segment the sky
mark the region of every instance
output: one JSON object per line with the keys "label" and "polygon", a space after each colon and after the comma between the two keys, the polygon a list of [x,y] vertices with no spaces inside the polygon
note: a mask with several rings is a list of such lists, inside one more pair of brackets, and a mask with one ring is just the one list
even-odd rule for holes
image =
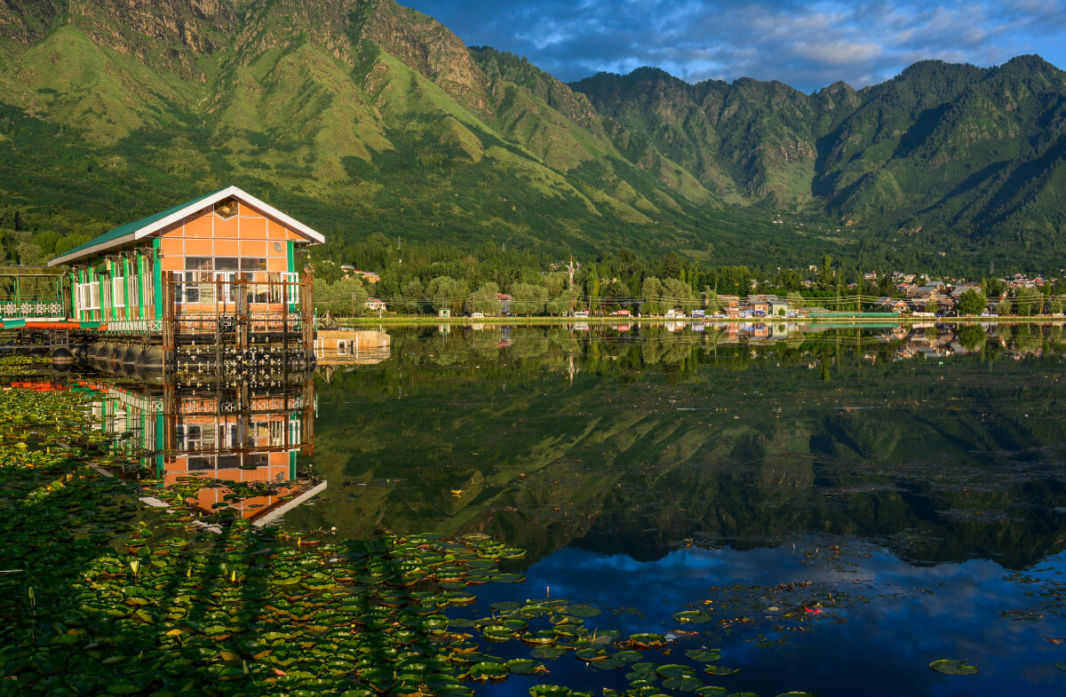
{"label": "sky", "polygon": [[472,46],[485,45],[526,57],[530,62],[565,81],[575,81],[602,71],[625,74],[641,66],[655,66],[692,83],[712,78],[730,81],[743,77],[781,81],[808,93],[842,79],[857,88],[889,80],[915,61],[933,59],[987,66],[998,65],[1019,54],[1036,53],[1060,68],[1066,65],[1066,0],[973,0],[935,4],[914,0],[885,0],[877,2],[813,2],[802,0],[532,0],[398,0],[403,4],[435,18]]}

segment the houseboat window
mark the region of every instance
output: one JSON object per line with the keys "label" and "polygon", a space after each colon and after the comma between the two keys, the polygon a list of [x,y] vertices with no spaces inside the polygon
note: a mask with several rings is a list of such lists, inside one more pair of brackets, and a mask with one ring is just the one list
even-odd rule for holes
{"label": "houseboat window", "polygon": [[259,467],[264,467],[268,465],[268,459],[265,453],[256,453],[254,454],[248,454],[244,455],[244,459],[243,466],[247,468],[252,467],[258,468]]}
{"label": "houseboat window", "polygon": [[238,258],[232,257],[215,257],[215,271],[235,271],[239,270],[239,262]]}
{"label": "houseboat window", "polygon": [[138,306],[140,302],[139,293],[139,275],[134,274],[129,277],[129,294],[131,306]]}
{"label": "houseboat window", "polygon": [[225,220],[231,218],[238,213],[239,207],[237,200],[233,196],[215,204],[215,213]]}
{"label": "houseboat window", "polygon": [[89,282],[83,283],[77,285],[78,299],[78,310],[96,310],[100,309],[99,282]]}
{"label": "houseboat window", "polygon": [[259,271],[266,270],[266,258],[241,258],[241,271]]}
{"label": "houseboat window", "polygon": [[144,286],[144,303],[146,307],[152,307],[154,304],[154,263],[151,256],[144,257],[144,276],[147,281]]}
{"label": "houseboat window", "polygon": [[185,258],[185,266],[186,270],[213,270],[213,258],[209,257],[195,257],[191,256]]}
{"label": "houseboat window", "polygon": [[217,459],[217,467],[226,469],[233,468],[239,468],[241,465],[241,456],[238,454],[227,454],[223,455],[219,455]]}
{"label": "houseboat window", "polygon": [[112,285],[113,307],[125,307],[125,278],[121,276],[116,276],[111,279]]}

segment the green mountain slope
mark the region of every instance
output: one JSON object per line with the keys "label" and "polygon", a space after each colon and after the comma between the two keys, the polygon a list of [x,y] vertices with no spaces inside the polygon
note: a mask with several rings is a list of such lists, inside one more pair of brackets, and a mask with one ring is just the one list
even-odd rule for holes
{"label": "green mountain slope", "polygon": [[690,85],[657,70],[642,69],[625,76],[601,74],[574,84],[615,127],[619,147],[636,157],[642,148],[655,147],[678,159],[712,192],[736,192],[750,204],[763,203],[780,210],[808,211],[835,221],[858,236],[898,247],[963,249],[978,257],[1029,256],[1059,249],[1058,232],[1066,222],[1066,196],[1062,187],[1066,74],[1036,56],[1025,56],[991,69],[929,61],[915,64],[887,83],[856,91],[841,82],[808,96],[782,85],[743,79],[730,84],[714,81]]}
{"label": "green mountain slope", "polygon": [[85,235],[205,189],[232,181],[255,191],[345,241],[373,232],[460,244],[490,241],[539,249],[594,251],[610,237],[637,248],[706,250],[704,210],[713,211],[714,198],[682,168],[661,158],[654,173],[628,161],[606,136],[587,100],[544,73],[536,76],[547,88],[524,83],[503,54],[470,50],[441,24],[388,0],[351,0],[342,3],[172,2],[167,6],[99,0],[84,4],[28,4],[0,8],[7,55],[0,73],[4,119],[0,124],[0,186],[8,202],[23,207],[42,224]]}
{"label": "green mountain slope", "polygon": [[0,195],[3,209],[34,229],[55,231],[43,252],[61,251],[115,225],[232,182],[247,188],[327,233],[335,253],[373,233],[465,250],[509,246],[547,255],[590,254],[624,246],[648,253],[681,252],[700,262],[805,265],[827,253],[883,258],[950,248],[966,263],[1019,253],[1021,260],[1048,258],[1062,222],[1063,73],[1035,57],[1021,58],[993,70],[922,62],[885,84],[857,91],[841,83],[808,96],[782,84],[743,80],[690,85],[652,68],[565,84],[517,57],[488,48],[469,48],[438,22],[389,0],[9,0],[0,6]]}

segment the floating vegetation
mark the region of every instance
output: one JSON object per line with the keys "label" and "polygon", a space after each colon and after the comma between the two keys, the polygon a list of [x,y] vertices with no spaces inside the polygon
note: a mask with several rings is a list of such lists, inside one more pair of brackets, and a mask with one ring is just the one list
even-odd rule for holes
{"label": "floating vegetation", "polygon": [[978,668],[961,660],[951,659],[939,659],[929,663],[929,668],[934,671],[942,674],[960,676],[975,675],[980,672]]}
{"label": "floating vegetation", "polygon": [[9,355],[0,360],[0,376],[19,376],[39,373],[41,369],[50,365],[51,361],[47,356],[15,355]]}

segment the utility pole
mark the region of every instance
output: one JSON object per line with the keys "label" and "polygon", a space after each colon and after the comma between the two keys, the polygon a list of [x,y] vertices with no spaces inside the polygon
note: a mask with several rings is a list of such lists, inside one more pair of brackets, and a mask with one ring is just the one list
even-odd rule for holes
{"label": "utility pole", "polygon": [[573,258],[571,254],[568,267],[569,271],[569,297],[570,303],[569,312],[569,316],[573,317],[574,311],[574,295],[573,291],[574,279],[574,271]]}

